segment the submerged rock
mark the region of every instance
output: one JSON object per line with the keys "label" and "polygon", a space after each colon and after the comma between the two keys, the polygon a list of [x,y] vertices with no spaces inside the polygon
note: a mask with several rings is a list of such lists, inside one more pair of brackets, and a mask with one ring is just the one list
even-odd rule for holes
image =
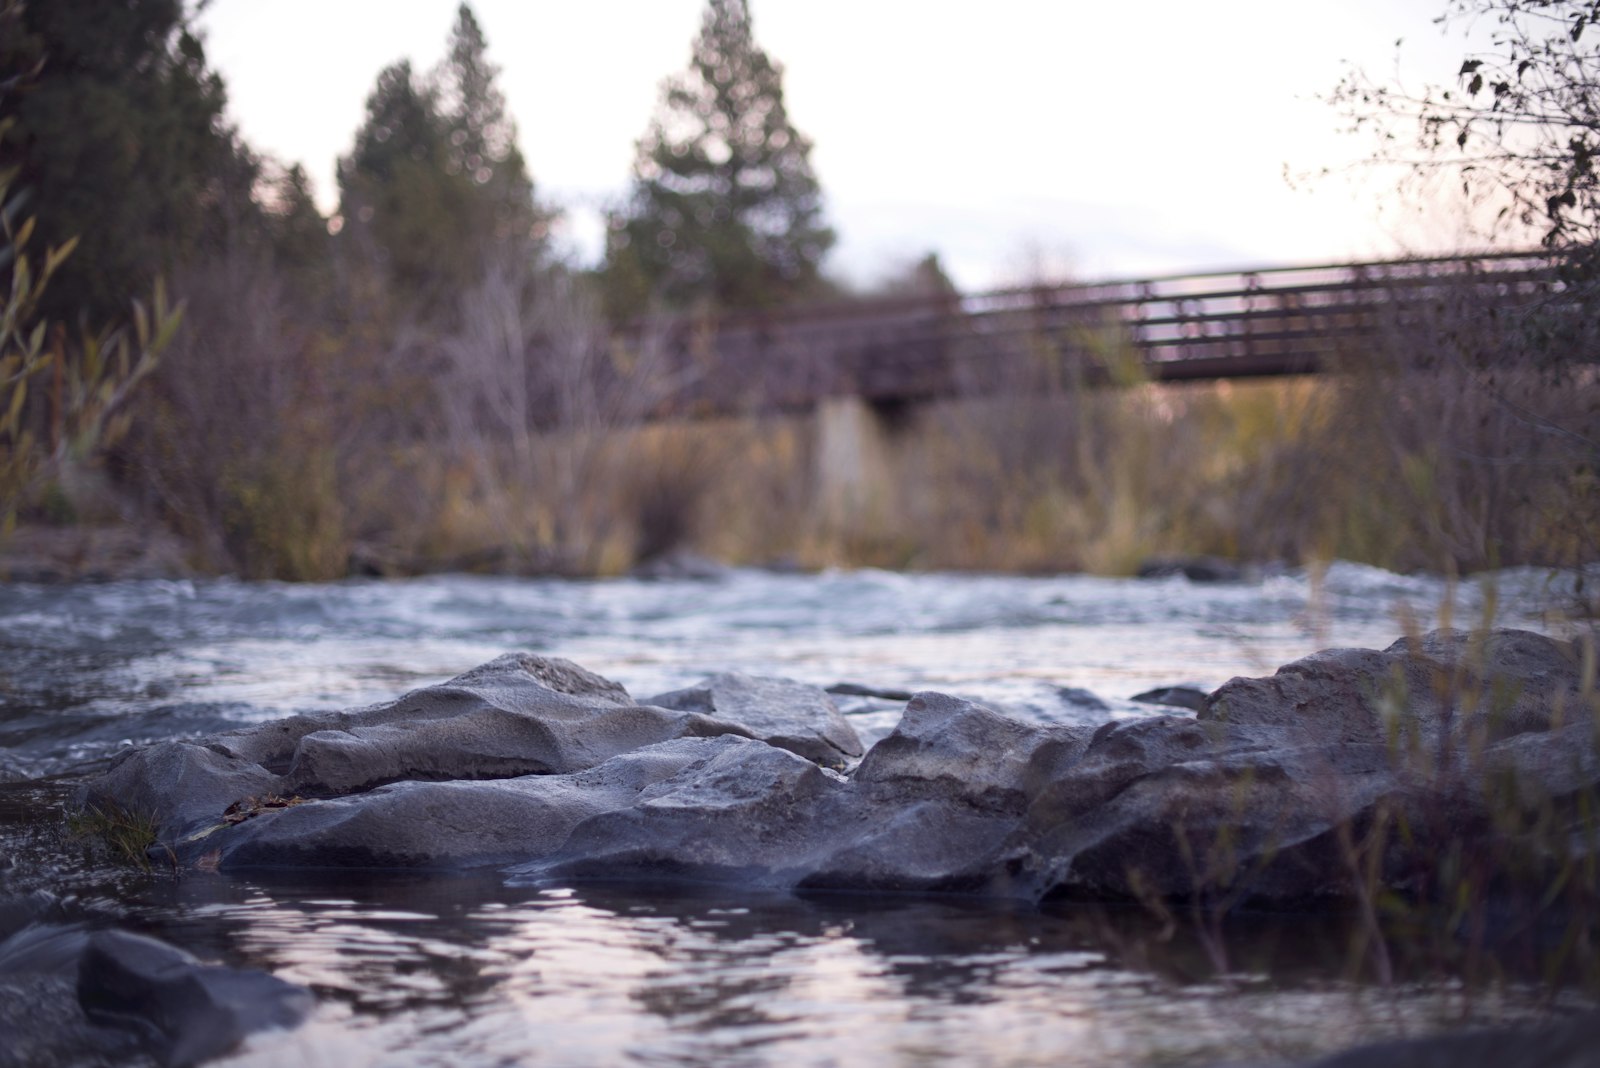
{"label": "submerged rock", "polygon": [[260,971],[205,964],[186,952],[154,938],[116,929],[88,930],[76,925],[32,924],[0,942],[0,1016],[6,1027],[0,1065],[130,1064],[193,1065],[226,1053],[254,1031],[297,1026],[311,1010],[313,998],[309,990]]}
{"label": "submerged rock", "polygon": [[630,570],[629,577],[657,581],[690,581],[707,582],[726,580],[731,570],[725,565],[700,553],[685,549],[674,549],[645,560]]}
{"label": "submerged rock", "polygon": [[638,705],[617,685],[564,661],[509,654],[456,679],[365,710],[293,719],[190,743],[165,743],[126,757],[86,791],[91,804],[119,800],[150,813],[181,861],[226,869],[260,866],[497,868],[524,882],[579,878],[690,879],[762,886],[951,891],[1018,896],[1170,897],[1305,903],[1348,895],[1366,871],[1394,890],[1427,893],[1431,858],[1454,842],[1475,849],[1521,848],[1493,817],[1570,798],[1600,785],[1593,693],[1584,690],[1573,644],[1506,630],[1485,636],[1440,632],[1381,651],[1336,649],[1294,662],[1267,679],[1235,679],[1215,692],[1196,716],[1167,715],[1086,727],[1027,723],[972,701],[935,692],[914,695],[891,731],[843,775],[860,742],[826,693],[796,682],[725,674]]}
{"label": "submerged rock", "polygon": [[1196,684],[1182,684],[1170,686],[1162,686],[1133,695],[1129,700],[1139,703],[1182,708],[1197,712],[1206,706],[1207,692]]}

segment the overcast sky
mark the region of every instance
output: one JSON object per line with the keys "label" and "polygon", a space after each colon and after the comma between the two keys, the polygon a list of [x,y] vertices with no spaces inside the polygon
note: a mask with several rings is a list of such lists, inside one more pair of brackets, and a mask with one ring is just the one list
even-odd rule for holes
{"label": "overcast sky", "polygon": [[[833,273],[862,282],[931,250],[939,252],[957,282],[970,290],[1023,279],[1039,269],[1090,278],[1345,259],[1448,247],[1462,239],[1454,205],[1400,204],[1390,193],[1394,177],[1358,173],[1293,188],[1284,178],[1362,158],[1371,143],[1339,132],[1342,119],[1318,98],[1338,82],[1348,59],[1381,76],[1395,72],[1397,37],[1407,81],[1448,81],[1461,62],[1461,40],[1432,24],[1442,0],[1352,0],[1315,6],[1276,0],[1154,0],[1090,4],[1041,0],[751,0],[756,41],[784,67],[789,116],[815,144],[813,159],[839,239],[828,266]],[[571,256],[592,260],[599,238],[598,209],[625,192],[636,141],[654,112],[662,79],[686,67],[703,0],[587,0],[583,3],[478,0],[472,5],[485,31],[539,194],[568,212],[561,238]],[[210,60],[227,82],[232,117],[254,148],[308,168],[325,208],[335,205],[334,160],[349,147],[379,69],[404,56],[425,71],[441,58],[458,0],[213,0],[201,19]]]}

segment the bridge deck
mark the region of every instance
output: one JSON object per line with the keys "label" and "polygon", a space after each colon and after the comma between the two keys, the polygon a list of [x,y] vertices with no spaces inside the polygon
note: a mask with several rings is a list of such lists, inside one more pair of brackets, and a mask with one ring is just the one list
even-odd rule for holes
{"label": "bridge deck", "polygon": [[1226,272],[1124,281],[1018,288],[968,296],[899,299],[706,320],[659,320],[642,325],[633,343],[653,345],[675,379],[685,383],[660,414],[806,409],[826,397],[856,395],[874,402],[893,403],[1038,387],[1067,380],[1106,380],[1127,372],[1158,380],[1189,380],[1308,373],[1326,369],[1330,360],[1386,337],[1396,339],[1440,328],[1448,321],[1562,299],[1554,260],[1547,253],[1515,253]]}

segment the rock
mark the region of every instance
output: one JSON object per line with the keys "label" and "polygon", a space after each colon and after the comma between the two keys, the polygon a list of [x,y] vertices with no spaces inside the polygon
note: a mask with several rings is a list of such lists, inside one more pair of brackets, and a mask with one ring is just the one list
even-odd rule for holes
{"label": "rock", "polygon": [[164,1064],[191,1065],[227,1052],[249,1034],[262,1029],[295,1027],[308,1014],[314,1001],[309,991],[263,972],[205,965],[183,951],[152,938],[114,929],[90,934],[78,971],[78,998],[87,1013],[147,1021],[155,1034],[157,1048]]}
{"label": "rock", "polygon": [[874,698],[888,701],[903,702],[910,700],[913,695],[911,691],[901,689],[876,687],[848,682],[839,682],[826,688],[826,692],[834,696],[844,696]]}
{"label": "rock", "polygon": [[245,798],[277,793],[281,777],[249,760],[200,744],[188,742],[166,742],[118,753],[107,772],[86,784],[79,801],[86,807],[113,813],[125,811],[151,818],[160,830],[162,839],[169,842],[198,826],[218,822],[227,807]]}
{"label": "rock", "polygon": [[1159,687],[1136,694],[1129,699],[1134,702],[1164,706],[1185,708],[1197,712],[1205,707],[1207,692],[1198,686],[1186,684],[1171,686]]}
{"label": "rock", "polygon": [[1460,631],[1435,631],[1420,638],[1399,640],[1382,651],[1346,649],[1325,650],[1285,665],[1269,678],[1233,679],[1211,694],[1197,716],[1203,721],[1280,728],[1309,743],[1369,743],[1406,740],[1420,742],[1500,740],[1523,732],[1541,730],[1587,712],[1579,683],[1577,650],[1571,644],[1521,630],[1500,630],[1484,636]]}
{"label": "rock", "polygon": [[971,701],[930,691],[916,695],[907,705],[898,728],[869,751],[852,777],[857,784],[895,786],[905,797],[959,799],[980,809],[1021,814],[1036,763],[1047,763],[1055,773],[1088,745],[1089,731],[1083,728],[1038,726],[1009,718]]}
{"label": "rock", "polygon": [[829,799],[843,789],[844,779],[791,752],[762,743],[728,738],[702,747],[703,756],[641,791],[635,803],[582,822],[553,856],[515,870],[525,878],[546,876],[735,881],[761,886],[792,886],[809,870],[817,853],[824,852],[840,829],[821,817]]}
{"label": "rock", "polygon": [[1246,581],[1249,577],[1246,569],[1236,563],[1215,556],[1160,556],[1148,558],[1140,564],[1136,573],[1137,578],[1162,578],[1182,576],[1192,582],[1203,583],[1234,583]]}
{"label": "rock", "polygon": [[166,843],[218,824],[227,808],[253,797],[334,797],[404,780],[471,780],[569,772],[592,767],[615,755],[672,738],[750,733],[747,728],[723,718],[635,704],[621,687],[566,661],[510,653],[441,685],[419,689],[391,702],[353,711],[302,715],[193,742],[169,742],[121,755],[106,774],[88,783],[80,800],[91,806],[127,808],[153,817]]}
{"label": "rock", "polygon": [[363,794],[274,810],[185,844],[183,860],[211,855],[211,864],[227,868],[282,866],[457,869],[528,861],[555,852],[583,820],[636,803],[643,790],[717,751],[736,737],[729,735],[716,739],[685,738],[653,745],[620,755],[596,767],[567,775],[530,775],[495,781],[407,782],[384,786]]}
{"label": "rock", "polygon": [[1098,730],[1081,758],[1040,786],[1026,815],[1027,868],[1040,894],[1127,898],[1215,896],[1233,892],[1244,898],[1300,903],[1347,894],[1349,871],[1339,850],[1337,828],[1364,813],[1398,786],[1386,749],[1373,745],[1324,749],[1284,744],[1267,731],[1227,730],[1179,716],[1111,723]]}
{"label": "rock", "polygon": [[629,578],[657,581],[721,581],[728,577],[729,569],[726,565],[694,551],[683,549],[675,549],[643,561],[629,571]]}
{"label": "rock", "polygon": [[829,767],[842,767],[846,760],[862,756],[863,748],[850,723],[843,717],[828,694],[820,689],[786,679],[755,677],[737,673],[724,673],[707,679],[689,688],[649,698],[647,704],[680,711],[700,713],[743,728],[749,735]]}
{"label": "rock", "polygon": [[204,964],[178,948],[149,937],[115,929],[90,931],[78,925],[33,924],[11,935],[0,946],[0,1023],[7,1024],[0,1064],[131,1064],[192,1065],[228,1052],[248,1034],[268,1028],[288,1028],[300,1024],[314,1002],[310,991],[259,971]]}
{"label": "rock", "polygon": [[1520,1068],[1591,1068],[1600,1057],[1600,1015],[1592,1013],[1538,1028],[1506,1028],[1453,1033],[1364,1045],[1313,1061],[1303,1068],[1502,1068],[1512,1064]]}
{"label": "rock", "polygon": [[1109,712],[1111,707],[1105,700],[1088,689],[1077,687],[1056,686],[1055,695],[1064,703],[1078,710],[1086,712]]}

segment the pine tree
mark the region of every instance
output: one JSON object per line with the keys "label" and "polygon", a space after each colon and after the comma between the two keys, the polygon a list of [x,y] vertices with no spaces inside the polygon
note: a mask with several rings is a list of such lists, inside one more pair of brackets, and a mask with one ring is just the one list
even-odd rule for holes
{"label": "pine tree", "polygon": [[446,164],[448,170],[468,176],[481,192],[475,203],[480,217],[472,221],[473,232],[500,245],[508,241],[525,241],[540,235],[546,220],[535,204],[533,183],[516,142],[516,125],[506,113],[504,96],[497,84],[499,68],[488,61],[486,39],[468,4],[460,5],[445,60],[432,76],[448,133]]}
{"label": "pine tree", "polygon": [[783,100],[782,69],[754,43],[747,0],[709,0],[688,71],[666,82],[658,113],[638,145],[630,203],[610,220],[605,275],[608,307],[616,316],[636,315],[651,298],[679,307],[706,300],[726,309],[767,307],[794,300],[819,289],[819,266],[835,237],[822,219],[821,190],[808,158],[812,144],[790,123]]}
{"label": "pine tree", "polygon": [[340,163],[341,214],[354,239],[369,246],[399,288],[402,299],[417,301],[428,312],[448,307],[462,290],[476,281],[486,262],[496,251],[532,256],[543,219],[533,200],[533,187],[495,80],[499,70],[487,61],[484,35],[468,6],[461,5],[445,62],[427,79],[418,78],[405,60],[383,70],[367,102],[367,114],[350,155]]}
{"label": "pine tree", "polygon": [[366,116],[350,155],[341,160],[338,171],[344,234],[380,264],[406,301],[420,299],[466,273],[465,248],[455,224],[464,216],[472,193],[470,178],[446,169],[447,133],[432,93],[420,87],[408,61],[399,61],[382,70],[366,103]]}
{"label": "pine tree", "polygon": [[45,246],[78,239],[77,253],[64,263],[42,302],[41,311],[49,319],[103,322],[126,316],[131,298],[148,295],[155,279],[195,253],[240,214],[248,214],[256,163],[222,121],[225,96],[220,78],[208,69],[200,41],[190,32],[181,0],[51,0],[9,7],[0,22],[0,83],[19,73],[38,72],[0,96],[0,122],[10,120],[0,147],[0,168],[17,168],[16,186]]}

